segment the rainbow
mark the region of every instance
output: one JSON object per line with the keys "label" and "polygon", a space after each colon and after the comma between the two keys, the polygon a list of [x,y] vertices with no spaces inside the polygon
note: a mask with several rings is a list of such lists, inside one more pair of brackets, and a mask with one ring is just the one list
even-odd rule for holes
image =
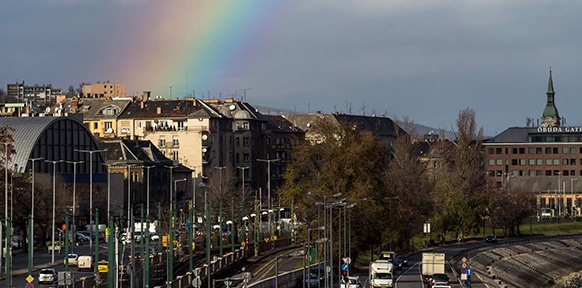
{"label": "rainbow", "polygon": [[260,59],[261,52],[267,49],[273,35],[270,30],[282,15],[289,1],[227,0],[156,0],[131,5],[131,14],[123,19],[115,19],[118,30],[112,33],[124,33],[119,38],[122,43],[112,43],[109,48],[111,57],[97,68],[114,78],[120,78],[119,82],[126,83],[126,95],[136,95],[147,90],[152,91],[152,96],[160,95],[175,98],[194,95],[198,98],[209,91],[223,90],[227,87],[246,88],[245,83],[237,83],[237,77],[225,72],[232,71],[249,71]]}

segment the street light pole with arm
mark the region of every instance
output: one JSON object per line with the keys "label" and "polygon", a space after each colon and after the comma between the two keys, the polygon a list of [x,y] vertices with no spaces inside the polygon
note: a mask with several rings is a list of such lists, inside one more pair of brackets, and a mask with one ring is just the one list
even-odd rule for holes
{"label": "street light pole with arm", "polygon": [[[241,192],[242,199],[241,208],[242,206],[241,213],[241,224],[241,242],[245,242],[246,240],[246,236],[245,238],[246,233],[246,229],[244,226],[244,220],[242,220],[245,216],[245,205],[244,207],[245,201],[245,169],[246,169],[250,168],[247,166],[243,167],[236,167],[240,169],[241,169],[242,182],[241,186],[242,194]],[[246,250],[246,245],[244,247]]]}
{"label": "street light pole with arm", "polygon": [[219,220],[220,218],[219,227],[220,225],[219,232],[219,249],[220,257],[223,257],[223,253],[222,228],[222,221],[223,223],[222,214],[222,203],[223,199],[222,190],[222,170],[226,168],[227,167],[221,166],[222,167],[215,166],[214,168],[219,170]]}
{"label": "street light pole with arm", "polygon": [[55,262],[54,256],[55,244],[55,209],[56,205],[55,201],[56,185],[56,164],[64,161],[62,160],[43,160],[46,162],[52,163],[53,165],[53,184],[52,182],[53,190],[53,196],[52,203],[53,207],[52,212],[52,218],[51,249],[51,263],[54,264]]}
{"label": "street light pole with arm", "polygon": [[76,165],[79,164],[84,163],[84,161],[66,161],[66,163],[74,164],[73,165],[73,171],[74,169],[73,178],[73,192],[72,207],[73,225],[71,225],[75,228],[71,229],[67,229],[71,231],[72,239],[73,244],[71,248],[72,249],[72,253],[74,253],[74,249],[76,240],[74,233],[77,227],[76,226],[75,218],[76,206],[76,170],[77,172]]}
{"label": "street light pole with arm", "polygon": [[[93,169],[93,153],[107,151],[106,149],[98,150],[83,150],[77,149],[74,151],[84,153],[89,153],[90,159],[90,170],[89,174],[90,178],[90,209],[89,217],[90,221],[91,222],[93,218]],[[90,231],[91,237],[89,237],[90,239],[90,252],[92,249],[93,243],[92,238],[93,240],[93,225],[90,225]]]}
{"label": "street light pole with arm", "polygon": [[31,173],[32,175],[31,183],[32,187],[31,198],[31,221],[29,235],[29,247],[28,245],[29,253],[29,258],[28,262],[29,266],[29,276],[32,272],[33,263],[34,247],[34,231],[33,233],[34,227],[34,212],[35,206],[34,202],[35,196],[35,161],[44,159],[42,158],[30,158],[27,160],[32,161]]}

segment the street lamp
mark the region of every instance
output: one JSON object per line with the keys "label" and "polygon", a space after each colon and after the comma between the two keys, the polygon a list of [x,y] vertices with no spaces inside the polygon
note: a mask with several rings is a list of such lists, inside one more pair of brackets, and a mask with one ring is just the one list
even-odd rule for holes
{"label": "street lamp", "polygon": [[[245,206],[244,208],[245,200],[245,169],[246,169],[250,168],[248,166],[242,167],[236,167],[240,169],[241,169],[242,179],[241,184],[241,188],[242,192],[241,194],[242,198],[241,219],[245,217]],[[241,225],[241,233],[240,238],[241,236],[241,242],[245,242],[243,249],[244,247],[246,251],[246,239],[245,234],[246,236],[246,230],[244,226],[244,219]]]}
{"label": "street lamp", "polygon": [[84,161],[66,161],[66,163],[73,164],[73,181],[73,193],[72,206],[73,226],[72,224],[73,229],[68,229],[71,231],[72,241],[73,242],[72,249],[72,253],[74,253],[74,249],[76,240],[76,238],[74,234],[76,229],[75,215],[76,207],[76,172],[77,170],[76,165],[79,164],[84,163]]}
{"label": "street lamp", "polygon": [[42,158],[29,158],[28,160],[32,161],[31,174],[32,172],[31,186],[32,184],[31,201],[31,212],[29,237],[28,250],[29,255],[28,266],[28,272],[30,276],[32,273],[33,262],[34,236],[34,211],[35,207],[34,203],[35,189],[35,161],[44,159]]}
{"label": "street lamp", "polygon": [[[89,217],[90,221],[91,222],[93,218],[93,167],[93,153],[107,151],[107,149],[97,150],[87,150],[75,149],[76,152],[87,153],[89,153],[90,159],[90,176],[90,190],[90,213]],[[92,250],[93,242],[92,240],[93,236],[93,225],[90,225],[90,231],[91,237],[89,237],[90,239],[90,250]]]}
{"label": "street lamp", "polygon": [[222,190],[222,170],[226,168],[227,167],[222,166],[218,167],[219,166],[215,166],[214,168],[219,170],[219,220],[220,218],[219,224],[220,228],[219,229],[219,252],[220,257],[223,257],[223,253],[222,228],[222,221],[223,223],[222,214],[222,203],[223,199]]}
{"label": "street lamp", "polygon": [[571,181],[571,217],[575,216],[574,215],[574,211],[575,201],[574,196],[573,181],[577,181],[577,178],[572,178]]}
{"label": "street lamp", "polygon": [[[280,160],[280,159],[276,158],[278,159],[257,159],[257,161],[262,162],[267,162],[267,182],[268,198],[268,208],[270,211],[271,207],[271,187],[270,180],[271,182],[270,171],[271,171],[270,166],[271,162],[276,162]],[[269,215],[268,223],[269,225],[269,229],[271,229],[271,216]]]}
{"label": "street lamp", "polygon": [[52,202],[53,206],[52,213],[52,233],[51,238],[52,236],[51,245],[51,254],[52,262],[50,263],[54,264],[55,262],[54,256],[55,244],[55,209],[56,205],[55,201],[56,185],[56,164],[64,161],[62,160],[43,160],[46,162],[52,163],[53,165],[53,197]]}

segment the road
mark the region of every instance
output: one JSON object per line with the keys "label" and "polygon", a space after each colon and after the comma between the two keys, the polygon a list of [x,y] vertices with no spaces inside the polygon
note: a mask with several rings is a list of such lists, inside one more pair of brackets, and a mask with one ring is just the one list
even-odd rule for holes
{"label": "road", "polygon": [[[36,287],[49,287],[55,285],[47,284],[39,284],[38,279],[39,273],[42,268],[50,267],[54,268],[58,272],[66,271],[65,270],[64,260],[65,254],[64,248],[59,252],[55,252],[55,264],[52,263],[52,254],[46,250],[40,251],[38,250],[34,252],[33,257],[34,266],[32,275],[35,280],[31,283]],[[24,287],[29,282],[25,279],[28,277],[28,252],[20,250],[13,251],[12,268],[12,287]],[[79,279],[82,277],[94,276],[92,271],[78,271],[77,267],[68,267],[72,277]],[[75,247],[75,253],[81,255],[92,255],[89,244],[85,244],[80,246]],[[100,241],[100,260],[106,259],[107,244]],[[6,281],[3,272],[3,276],[0,282],[0,287],[6,287]],[[6,266],[3,262],[2,269],[4,270]]]}

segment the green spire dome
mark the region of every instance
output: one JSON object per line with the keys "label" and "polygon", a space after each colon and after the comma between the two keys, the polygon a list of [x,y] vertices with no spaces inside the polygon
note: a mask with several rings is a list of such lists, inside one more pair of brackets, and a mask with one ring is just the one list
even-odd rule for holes
{"label": "green spire dome", "polygon": [[560,118],[558,110],[555,105],[555,93],[553,85],[552,72],[550,68],[550,73],[548,82],[548,86],[546,94],[547,94],[547,102],[542,115],[542,126],[551,127],[560,126]]}

